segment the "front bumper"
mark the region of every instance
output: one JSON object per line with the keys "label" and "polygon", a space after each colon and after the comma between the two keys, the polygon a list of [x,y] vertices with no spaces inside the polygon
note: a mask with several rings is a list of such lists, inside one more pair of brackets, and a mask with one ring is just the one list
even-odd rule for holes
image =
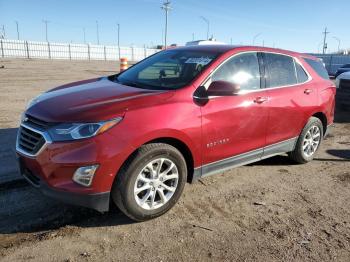
{"label": "front bumper", "polygon": [[73,192],[58,190],[51,187],[42,179],[27,168],[21,159],[21,157],[18,157],[19,163],[20,171],[22,175],[29,183],[40,191],[45,195],[63,202],[74,205],[82,206],[94,209],[100,212],[106,212],[109,210],[110,196],[110,192],[105,192],[86,194],[73,193]]}

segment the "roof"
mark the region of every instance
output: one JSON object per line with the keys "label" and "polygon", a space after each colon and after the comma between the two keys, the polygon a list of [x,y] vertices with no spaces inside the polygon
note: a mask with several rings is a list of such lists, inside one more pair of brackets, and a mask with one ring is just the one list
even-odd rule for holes
{"label": "roof", "polygon": [[239,45],[229,45],[226,44],[222,45],[203,45],[183,46],[175,48],[177,50],[194,50],[212,52],[221,53],[225,53],[232,50],[238,49],[241,51],[256,51],[269,52],[273,52],[285,54],[293,56],[299,56],[314,59],[318,59],[313,56],[306,54],[302,54],[297,52],[286,50],[274,48],[264,47],[259,46]]}

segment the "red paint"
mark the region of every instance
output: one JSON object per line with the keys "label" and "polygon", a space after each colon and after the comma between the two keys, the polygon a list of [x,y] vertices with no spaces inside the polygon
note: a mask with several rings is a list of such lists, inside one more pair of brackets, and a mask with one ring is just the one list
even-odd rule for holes
{"label": "red paint", "polygon": [[[92,193],[110,191],[113,182],[121,166],[133,151],[145,143],[158,138],[174,138],[185,144],[191,152],[196,167],[282,141],[299,135],[303,127],[311,116],[320,112],[326,116],[328,125],[333,123],[335,86],[329,81],[323,80],[304,61],[302,57],[315,58],[292,52],[268,48],[217,46],[184,47],[187,48],[210,49],[216,48],[225,52],[220,56],[189,85],[176,91],[154,91],[119,85],[105,78],[84,81],[62,86],[47,93],[47,98],[30,108],[26,113],[47,122],[84,122],[109,119],[120,116],[125,116],[121,122],[106,132],[93,138],[78,141],[54,143],[50,145],[34,159],[22,156],[26,166],[43,179],[52,187],[65,191],[84,193]],[[305,84],[277,89],[263,89],[259,91],[236,96],[216,97],[203,106],[194,103],[193,94],[211,72],[226,59],[235,54],[247,51],[267,51],[285,54],[298,58],[311,75],[313,80]],[[96,163],[100,165],[94,178],[92,186],[87,188],[72,182],[72,175],[78,167]],[[210,143],[216,143],[220,145],[210,147]]]}

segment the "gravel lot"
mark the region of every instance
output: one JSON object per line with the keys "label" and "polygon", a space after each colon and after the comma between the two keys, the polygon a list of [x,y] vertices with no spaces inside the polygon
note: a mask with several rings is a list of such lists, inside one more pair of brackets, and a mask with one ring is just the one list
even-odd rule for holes
{"label": "gravel lot", "polygon": [[283,155],[229,171],[223,174],[203,179],[192,185],[187,185],[180,201],[169,213],[157,219],[143,223],[133,223],[116,209],[104,215],[88,209],[69,206],[44,197],[21,179],[17,169],[14,150],[15,137],[20,115],[29,100],[43,91],[63,83],[110,74],[119,68],[116,62],[92,62],[1,59],[0,65],[0,86],[0,261],[124,261],[129,260],[168,261],[205,261],[209,260],[244,261],[350,261],[350,112],[336,111],[336,123],[332,133],[324,142],[315,160],[307,165],[295,165]]}

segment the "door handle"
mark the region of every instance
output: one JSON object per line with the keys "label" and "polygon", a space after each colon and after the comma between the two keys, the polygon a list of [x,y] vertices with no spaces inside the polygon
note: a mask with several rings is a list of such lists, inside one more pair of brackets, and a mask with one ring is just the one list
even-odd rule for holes
{"label": "door handle", "polygon": [[254,103],[261,104],[267,101],[269,99],[266,97],[258,97],[254,99]]}
{"label": "door handle", "polygon": [[306,89],[303,91],[305,92],[303,93],[308,95],[314,91],[311,89]]}

